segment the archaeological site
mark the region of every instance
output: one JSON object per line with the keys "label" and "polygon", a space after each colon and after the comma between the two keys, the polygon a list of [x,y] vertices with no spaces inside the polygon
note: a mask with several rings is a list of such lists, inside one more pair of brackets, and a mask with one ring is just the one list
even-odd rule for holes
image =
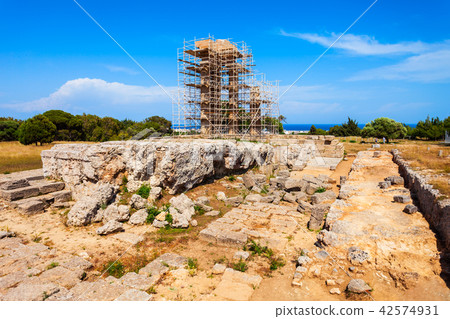
{"label": "archaeological site", "polygon": [[43,169],[8,174],[1,177],[0,288],[0,300],[448,300],[448,250],[450,246],[449,201],[440,199],[421,176],[411,170],[398,152],[382,151],[375,145],[355,154],[344,155],[343,145],[333,136],[294,136],[269,135],[263,143],[197,137],[161,138],[138,141],[108,142],[97,144],[59,144],[42,153]]}
{"label": "archaeological site", "polygon": [[352,301],[449,300],[450,200],[428,184],[427,178],[414,170],[393,145],[363,144],[362,150],[352,152],[345,149],[342,141],[332,135],[279,135],[278,83],[269,81],[255,71],[252,52],[246,44],[208,37],[200,40],[186,41],[178,53],[179,90],[173,112],[173,136],[94,143],[58,143],[41,153],[43,168],[0,175],[0,300],[5,301],[261,301],[273,300],[294,301]]}

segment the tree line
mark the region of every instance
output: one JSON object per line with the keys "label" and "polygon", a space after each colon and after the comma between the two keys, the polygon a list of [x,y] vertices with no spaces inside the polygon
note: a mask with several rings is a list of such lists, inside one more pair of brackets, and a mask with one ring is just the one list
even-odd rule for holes
{"label": "tree line", "polygon": [[55,140],[62,141],[84,141],[101,142],[113,140],[125,140],[129,139],[140,132],[146,129],[147,134],[157,133],[160,135],[167,135],[172,133],[171,122],[162,117],[156,116],[149,117],[139,122],[127,119],[123,120],[119,120],[111,117],[101,117],[89,114],[73,115],[67,112],[59,110],[50,110],[23,121],[8,117],[9,118],[0,117],[0,141],[18,141],[25,145],[50,143]]}
{"label": "tree line", "polygon": [[445,132],[450,132],[450,116],[441,121],[438,117],[434,118],[430,118],[429,115],[426,119],[418,122],[414,129],[410,126],[385,117],[378,118],[366,124],[362,130],[358,125],[358,122],[348,117],[347,122],[340,125],[333,126],[328,131],[318,128],[312,125],[308,134],[317,135],[351,136],[371,137],[391,139],[401,139],[405,138],[414,139],[439,140],[443,139],[445,136]]}

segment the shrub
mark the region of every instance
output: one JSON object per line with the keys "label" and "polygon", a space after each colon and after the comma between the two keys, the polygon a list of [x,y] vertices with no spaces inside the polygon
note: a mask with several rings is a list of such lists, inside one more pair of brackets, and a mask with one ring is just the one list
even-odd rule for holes
{"label": "shrub", "polygon": [[165,217],[165,221],[168,222],[169,225],[172,225],[173,221],[173,216],[168,212]]}
{"label": "shrub", "polygon": [[142,184],[138,190],[137,190],[136,194],[137,194],[146,199],[149,197],[150,189],[150,187],[144,184],[143,185]]}
{"label": "shrub", "polygon": [[233,175],[229,175],[231,176],[228,176],[228,180],[231,182],[235,181],[236,179],[237,178]]}
{"label": "shrub", "polygon": [[158,209],[157,207],[151,206],[153,207],[149,207],[147,210],[148,215],[146,221],[147,224],[152,224],[157,215],[159,215],[161,213]]}

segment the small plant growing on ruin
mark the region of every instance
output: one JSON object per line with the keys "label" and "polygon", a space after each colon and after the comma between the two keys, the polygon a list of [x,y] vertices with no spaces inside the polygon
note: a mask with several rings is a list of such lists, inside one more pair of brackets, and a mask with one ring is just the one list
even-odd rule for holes
{"label": "small plant growing on ruin", "polygon": [[107,208],[107,204],[106,203],[102,203],[101,205],[101,209],[104,210]]}
{"label": "small plant growing on ruin", "polygon": [[34,234],[32,238],[32,241],[36,243],[39,243],[42,239],[43,238],[39,235],[41,234]]}
{"label": "small plant growing on ruin", "polygon": [[148,215],[146,221],[147,224],[152,224],[157,215],[159,215],[161,213],[158,209],[158,208],[153,206],[148,208],[147,207],[147,211]]}
{"label": "small plant growing on ruin", "polygon": [[247,244],[247,246],[244,246],[244,250],[251,251],[253,255],[257,255],[262,256],[269,257],[273,256],[273,252],[272,249],[271,249],[266,246],[262,246],[258,243],[253,240],[250,240],[250,243]]}
{"label": "small plant growing on ruin", "polygon": [[124,175],[122,178],[122,185],[125,186],[128,182],[128,180],[126,176]]}
{"label": "small plant growing on ruin", "polygon": [[264,185],[263,185],[261,190],[261,194],[267,194],[269,190],[269,186],[266,184]]}
{"label": "small plant growing on ruin", "polygon": [[246,189],[245,189],[241,191],[241,195],[243,198],[244,199],[249,195],[249,191]]}
{"label": "small plant growing on ruin", "polygon": [[196,258],[188,258],[187,264],[187,268],[190,269],[198,269],[198,262]]}
{"label": "small plant growing on ruin", "polygon": [[140,195],[143,198],[147,199],[149,196],[150,191],[150,187],[148,185],[142,184],[138,190],[137,190],[136,194]]}
{"label": "small plant growing on ruin", "polygon": [[234,175],[230,175],[229,177],[228,175],[228,181],[232,182],[236,181],[236,177]]}
{"label": "small plant growing on ruin", "polygon": [[241,272],[245,272],[248,268],[247,264],[241,259],[239,262],[231,264],[233,269]]}
{"label": "small plant growing on ruin", "polygon": [[146,291],[148,294],[155,294],[157,293],[155,288],[156,287],[152,286]]}
{"label": "small plant growing on ruin", "polygon": [[196,213],[200,215],[202,215],[206,212],[205,211],[201,206],[197,205],[195,205],[194,208]]}
{"label": "small plant growing on ruin", "polygon": [[108,275],[112,276],[116,278],[121,278],[125,273],[125,266],[119,261],[115,262],[111,261],[104,267],[104,269],[108,274]]}
{"label": "small plant growing on ruin", "polygon": [[172,225],[173,221],[173,216],[168,212],[165,217],[165,221],[170,225]]}
{"label": "small plant growing on ruin", "polygon": [[326,191],[326,189],[322,187],[320,187],[314,192],[317,193],[322,193]]}
{"label": "small plant growing on ruin", "polygon": [[60,265],[59,264],[58,262],[53,262],[47,266],[48,271],[49,270],[54,268]]}
{"label": "small plant growing on ruin", "polygon": [[284,266],[285,264],[284,260],[282,258],[278,257],[279,258],[270,258],[270,270],[273,271],[278,269]]}

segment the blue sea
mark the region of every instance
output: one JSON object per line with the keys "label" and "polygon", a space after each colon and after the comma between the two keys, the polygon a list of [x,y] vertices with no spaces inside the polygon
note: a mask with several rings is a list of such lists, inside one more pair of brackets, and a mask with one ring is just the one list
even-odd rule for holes
{"label": "blue sea", "polygon": [[[322,129],[327,131],[332,127],[336,125],[342,125],[340,124],[283,124],[283,126],[284,130],[289,131],[309,131],[312,125],[313,125],[318,129]],[[417,124],[406,124],[415,129],[416,125]],[[364,128],[365,124],[358,124],[358,127],[363,128]]]}

